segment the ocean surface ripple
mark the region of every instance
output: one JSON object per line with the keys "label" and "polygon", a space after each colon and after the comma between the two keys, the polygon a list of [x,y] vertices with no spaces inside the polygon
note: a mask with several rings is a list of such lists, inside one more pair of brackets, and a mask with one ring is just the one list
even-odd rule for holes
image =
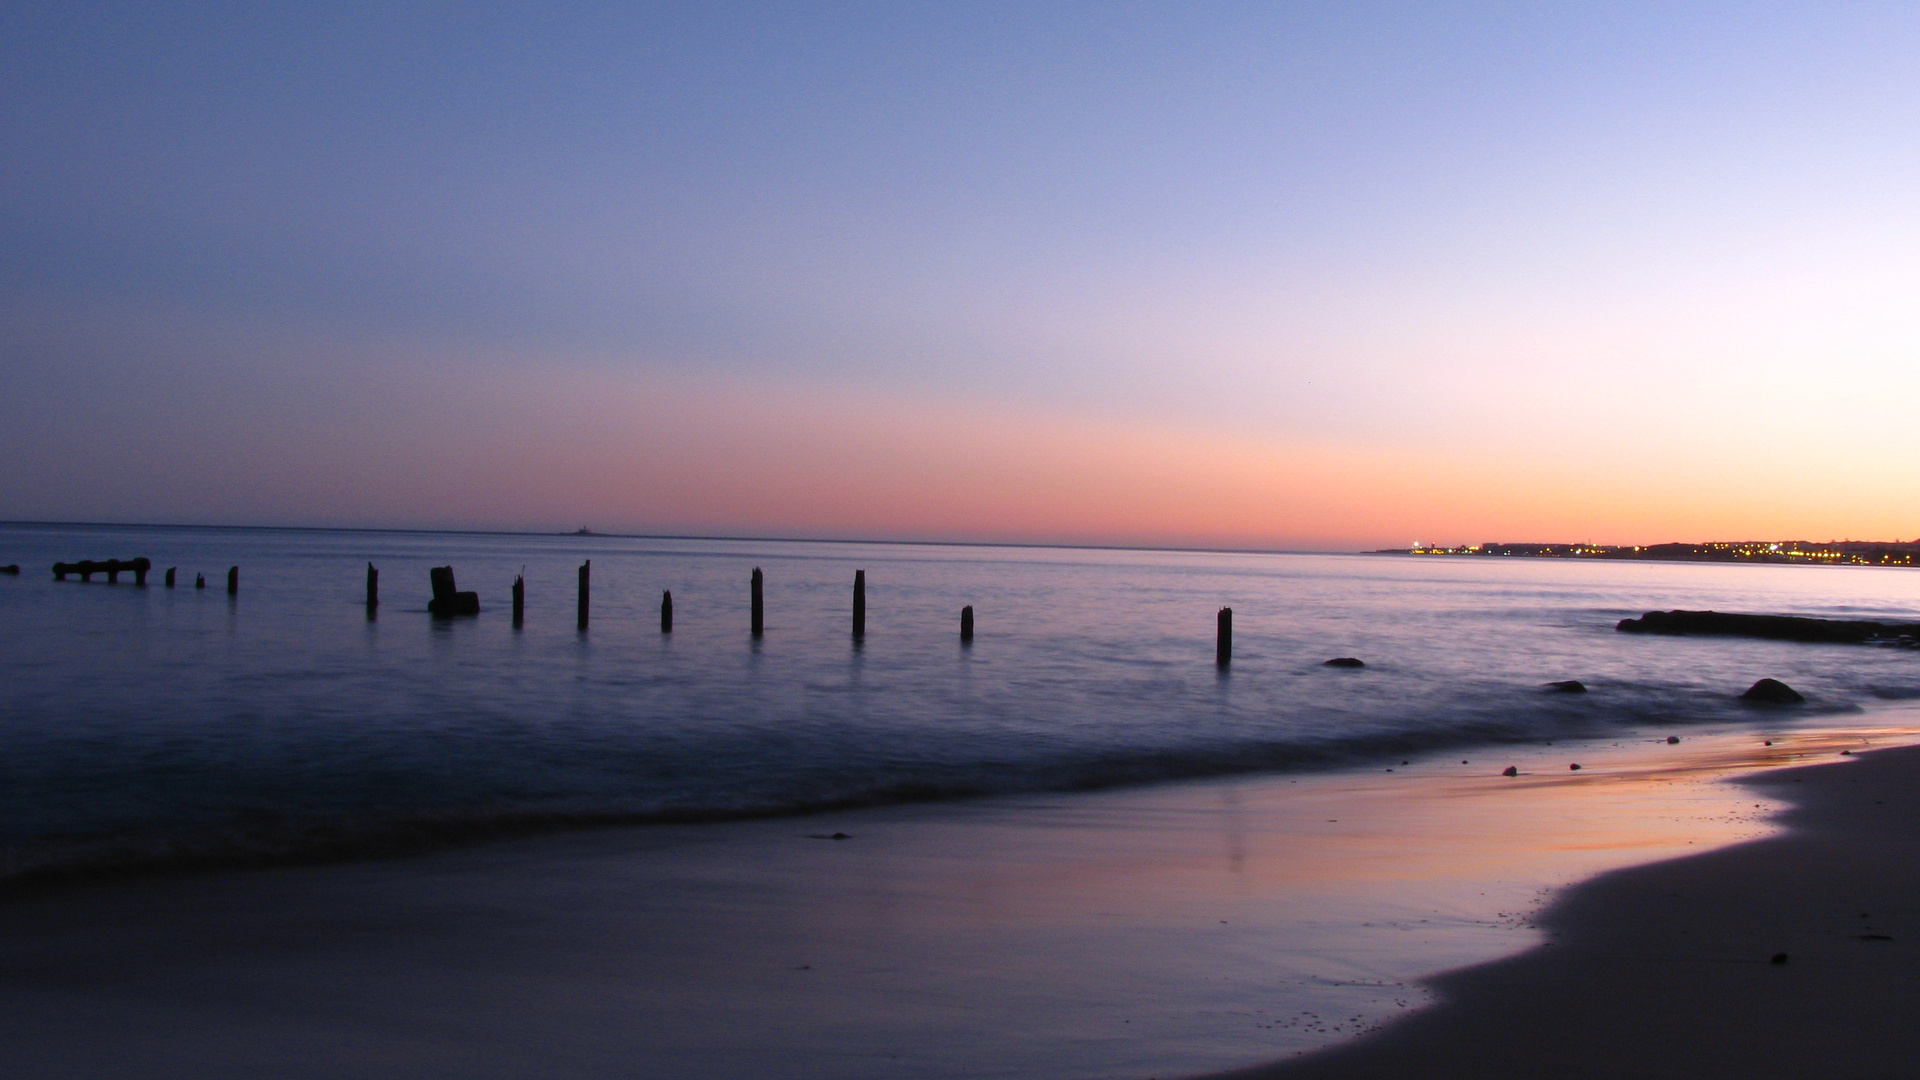
{"label": "ocean surface ripple", "polygon": [[[1682,607],[1903,621],[1920,618],[1920,572],[1905,569],[1300,555],[432,533],[0,525],[0,563],[20,562],[23,575],[0,579],[0,620],[7,638],[0,698],[0,878],[401,852],[521,830],[594,823],[710,820],[1001,793],[1086,789],[1237,772],[1359,766],[1466,748],[1715,723],[1787,724],[1791,716],[1743,707],[1734,696],[1762,675],[1784,679],[1811,699],[1795,717],[1920,696],[1920,655],[1887,648],[1619,635],[1614,621],[1649,610]],[[149,585],[54,582],[46,568],[59,559],[151,557]],[[437,621],[427,614],[428,567],[448,564],[483,601],[479,617]],[[1224,673],[1212,664],[1215,609],[1235,608],[1235,660]],[[592,559],[592,627],[575,630],[575,568]],[[767,630],[748,634],[748,575],[766,570]],[[867,571],[867,634],[853,640],[849,612],[854,569]],[[380,567],[383,603],[371,620],[363,607],[365,563]],[[528,596],[525,626],[510,625],[508,587],[524,571]],[[661,591],[674,593],[675,632],[658,632]],[[959,609],[974,605],[977,639],[958,642]],[[1587,695],[1547,694],[1544,682],[1582,680]],[[1364,670],[1326,669],[1324,659],[1361,656]],[[242,567],[238,597],[223,591],[229,565]],[[167,566],[179,566],[180,587],[159,585]]]}

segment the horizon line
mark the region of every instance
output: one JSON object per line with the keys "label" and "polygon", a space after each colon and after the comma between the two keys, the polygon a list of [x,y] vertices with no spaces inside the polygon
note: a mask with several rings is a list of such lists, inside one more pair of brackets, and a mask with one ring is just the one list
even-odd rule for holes
{"label": "horizon line", "polygon": [[828,543],[885,545],[1024,548],[1032,549],[1268,555],[1294,554],[1339,555],[1389,554],[1396,550],[1234,548],[1053,542],[934,540],[810,537],[750,536],[669,533],[551,532],[522,529],[505,529],[351,526],[208,524],[0,520],[0,527],[20,525],[95,528],[196,529],[250,531],[359,532],[405,534],[558,537],[579,537],[615,539],[683,540],[771,543]]}

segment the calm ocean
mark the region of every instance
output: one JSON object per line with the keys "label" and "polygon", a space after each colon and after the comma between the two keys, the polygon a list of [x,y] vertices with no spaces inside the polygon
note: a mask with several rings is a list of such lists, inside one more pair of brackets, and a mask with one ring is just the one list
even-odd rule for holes
{"label": "calm ocean", "polygon": [[[1895,649],[1621,635],[1616,619],[1673,607],[1920,620],[1920,572],[1897,569],[1289,555],[435,533],[0,525],[0,563],[21,563],[21,577],[0,579],[4,677],[0,684],[0,873],[374,853],[573,823],[704,820],[998,793],[1081,789],[1241,772],[1369,766],[1475,747],[1715,725],[1769,726],[1920,694],[1920,654]],[[148,587],[52,581],[53,561],[142,557],[155,561]],[[427,615],[428,567],[444,564],[482,598],[480,616],[442,621]],[[1785,679],[1811,699],[1793,714],[1744,708],[1734,696],[1761,675]],[[1213,666],[1214,612],[1223,604],[1235,608],[1235,660],[1226,674]],[[857,645],[848,631],[854,569],[867,571],[867,634]],[[758,641],[748,634],[748,578],[764,568],[767,629]],[[575,571],[592,559],[591,630],[575,631]],[[372,620],[363,607],[365,563],[380,567],[383,603]],[[511,626],[508,587],[525,567],[526,625]],[[1543,693],[1542,682],[1573,678],[1590,685],[1586,696]],[[658,632],[659,595],[673,591],[675,632]],[[959,610],[976,608],[976,641],[958,642]],[[1364,658],[1364,671],[1321,666],[1344,654]],[[224,593],[227,566],[241,567],[239,596]],[[180,567],[180,587],[160,586],[167,566]]]}

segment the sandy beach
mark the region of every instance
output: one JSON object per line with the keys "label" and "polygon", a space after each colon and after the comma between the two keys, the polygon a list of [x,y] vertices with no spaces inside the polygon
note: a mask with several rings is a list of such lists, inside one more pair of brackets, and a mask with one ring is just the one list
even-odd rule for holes
{"label": "sandy beach", "polygon": [[[418,859],[118,881],[11,896],[0,932],[0,1071],[33,1077],[836,1076],[1172,1077],[1284,1061],[1387,1025],[1374,1040],[1298,1064],[1315,1075],[1455,1075],[1632,1075],[1731,1060],[1823,1062],[1894,1063],[1912,876],[1882,871],[1909,857],[1895,826],[1914,802],[1896,791],[1920,758],[1912,752],[1769,776],[1758,794],[1719,778],[1903,737],[1883,724],[1871,731],[1800,730],[1766,747],[1748,733],[1500,751],[1494,758],[1423,760],[1362,772],[1259,777],[1047,798],[1006,799],[722,825],[605,830],[492,844]],[[1603,878],[1536,914],[1558,887],[1602,871],[1770,835],[1769,815],[1790,801],[1795,833]],[[1438,1008],[1420,978],[1446,969]]]}
{"label": "sandy beach", "polygon": [[1611,872],[1570,891],[1538,918],[1550,940],[1518,957],[1448,973],[1429,982],[1443,1002],[1360,1041],[1292,1063],[1231,1073],[1232,1077],[1804,1077],[1912,1077],[1920,1050],[1920,923],[1920,747],[1860,753],[1846,761],[1741,777],[1740,786],[1787,804],[1781,835],[1689,857]]}

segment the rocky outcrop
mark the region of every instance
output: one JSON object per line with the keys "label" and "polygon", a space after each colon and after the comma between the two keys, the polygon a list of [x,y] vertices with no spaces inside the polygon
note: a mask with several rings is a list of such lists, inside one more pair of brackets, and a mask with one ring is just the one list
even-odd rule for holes
{"label": "rocky outcrop", "polygon": [[1920,646],[1920,624],[1830,620],[1796,616],[1760,615],[1698,611],[1675,610],[1649,612],[1637,619],[1629,618],[1616,623],[1616,630],[1629,633],[1686,636],[1736,636],[1812,643],[1895,644],[1910,647]]}

